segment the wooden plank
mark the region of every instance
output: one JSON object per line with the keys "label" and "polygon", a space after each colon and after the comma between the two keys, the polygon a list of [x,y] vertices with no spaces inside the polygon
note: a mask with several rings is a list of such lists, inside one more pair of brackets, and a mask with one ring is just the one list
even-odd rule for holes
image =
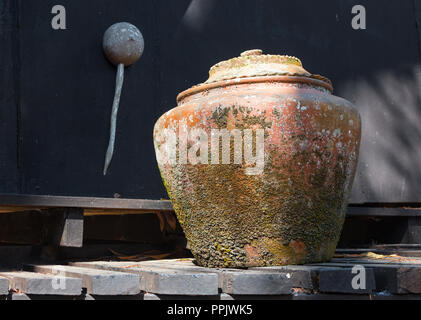
{"label": "wooden plank", "polygon": [[164,268],[170,270],[176,271],[199,273],[214,273],[218,274],[218,288],[222,288],[223,278],[221,273],[232,271],[240,271],[237,269],[216,269],[196,266],[193,262],[195,260],[191,258],[186,259],[166,259],[154,260],[138,262],[134,264],[129,263],[129,266],[139,268],[143,267],[148,268]]}
{"label": "wooden plank", "polygon": [[[83,208],[85,216],[104,215],[115,215],[138,214],[156,212],[174,212],[171,202],[166,200],[131,199],[109,198],[74,197],[38,195],[4,194],[0,194],[0,213],[24,211],[34,211],[47,208],[61,207],[72,208]],[[395,216],[402,217],[421,217],[421,208],[413,207],[392,207],[354,206],[350,205],[347,210],[347,216],[372,217],[391,217]]]}
{"label": "wooden plank", "polygon": [[327,263],[322,266],[316,265],[300,265],[265,267],[252,268],[252,270],[269,270],[287,272],[291,273],[294,288],[304,289],[314,291],[319,291],[327,293],[367,294],[371,292],[375,289],[374,275],[370,270],[366,273],[367,283],[368,284],[365,290],[355,289],[352,286],[352,278],[355,276],[352,272],[352,266],[348,264],[347,268],[339,268],[331,263]]}
{"label": "wooden plank", "polygon": [[[319,284],[319,275],[322,268],[320,267],[304,265],[292,265],[288,266],[284,266],[262,267],[255,267],[250,270],[261,270],[265,271],[269,270],[273,272],[277,271],[282,272],[288,272],[291,276],[293,288],[298,288],[312,291],[314,290],[318,290]],[[335,267],[324,267],[323,270],[335,270]]]}
{"label": "wooden plank", "polygon": [[[364,264],[360,262],[359,264],[374,271],[375,278],[377,291],[385,291],[394,294],[421,294],[421,265],[405,265],[401,264],[375,263],[376,262]],[[347,262],[343,263],[339,262],[332,262],[334,263],[320,264],[323,266],[327,265],[337,267],[347,268],[353,264],[358,264],[358,262]]]}
{"label": "wooden plank", "polygon": [[[219,276],[219,286],[222,292],[239,295],[262,295],[266,294],[270,291],[274,294],[286,294],[288,290],[287,287],[304,289],[309,290],[323,290],[323,292],[336,293],[361,294],[367,294],[371,292],[375,289],[375,284],[374,275],[370,269],[366,270],[366,289],[354,289],[352,286],[352,280],[354,276],[351,264],[346,268],[339,268],[332,266],[328,266],[320,267],[311,265],[263,267],[256,267],[245,270],[231,269],[212,269],[199,267],[193,264],[193,259],[183,259],[181,260],[170,260],[148,261],[138,263],[137,267],[155,266],[169,268],[167,269],[211,272],[209,271],[217,272]],[[272,286],[266,283],[276,273],[286,276],[286,280],[280,285]],[[242,286],[241,283],[248,283],[249,285]]]}
{"label": "wooden plank", "polygon": [[[236,269],[217,269],[201,267],[194,264],[192,259],[165,259],[161,260],[142,261],[136,264],[136,268],[162,268],[178,272],[215,273],[218,275],[218,287],[224,292],[229,292],[233,294],[254,295],[259,291],[263,294],[286,294],[290,293],[293,286],[294,281],[299,282],[298,274],[287,271],[275,272],[272,270],[257,271]],[[250,286],[244,285],[249,281]]]}
{"label": "wooden plank", "polygon": [[67,277],[48,275],[30,272],[20,271],[18,272],[1,272],[0,276],[9,279],[10,283],[10,288],[26,294],[43,295],[56,295],[77,296],[81,294],[82,290],[82,280],[80,279]]}
{"label": "wooden plank", "polygon": [[415,250],[417,249],[421,251],[421,244],[410,244],[402,243],[398,243],[396,244],[375,244],[370,247],[372,248],[377,249],[394,249],[398,250],[405,249],[411,249]]}
{"label": "wooden plank", "polygon": [[421,243],[421,217],[410,217],[408,220],[407,238],[409,243]]}
{"label": "wooden plank", "polygon": [[35,272],[46,274],[59,274],[62,276],[82,279],[82,284],[83,288],[86,288],[88,294],[95,295],[136,295],[140,293],[140,289],[139,284],[140,280],[139,276],[135,274],[112,271],[69,266],[53,265],[24,265],[25,270]]}
{"label": "wooden plank", "polygon": [[319,291],[323,293],[335,293],[358,294],[365,294],[372,293],[376,288],[376,283],[374,273],[371,268],[365,268],[365,276],[361,285],[354,287],[353,284],[353,278],[358,275],[353,273],[352,268],[337,268],[333,270],[328,270],[322,269],[319,273]]}
{"label": "wooden plank", "polygon": [[[174,211],[167,210],[157,210],[153,209],[153,210],[140,209],[136,210],[137,209],[130,210],[108,209],[83,209],[84,215],[89,217],[92,216],[117,215],[137,215],[153,213],[170,213]],[[48,207],[30,207],[32,206],[24,207],[8,207],[10,206],[4,207],[0,206],[0,214],[10,213],[29,212],[36,212],[44,209],[48,209]]]}
{"label": "wooden plank", "polygon": [[73,262],[71,265],[80,267],[95,268],[103,270],[108,270],[134,273],[140,275],[140,289],[146,292],[165,295],[210,296],[218,294],[218,274],[214,272],[193,272],[181,270],[175,270],[170,268],[150,266],[142,266],[141,264],[130,262],[103,262]]}
{"label": "wooden plank", "polygon": [[397,254],[400,256],[404,257],[408,257],[421,258],[421,250],[416,250],[416,246],[414,250],[405,249],[401,248],[402,249],[392,247],[384,246],[372,246],[371,248],[363,249],[337,249],[336,252],[338,254],[358,254],[371,252],[382,255],[388,255]]}
{"label": "wooden plank", "polygon": [[[253,296],[264,295],[284,295],[291,294],[294,288],[299,288],[311,290],[317,290],[319,286],[318,281],[319,275],[322,270],[327,271],[337,271],[344,275],[351,274],[351,268],[347,270],[339,268],[329,267],[324,268],[311,266],[293,266],[258,268],[246,270],[232,269],[213,269],[200,267],[194,264],[192,259],[173,259],[169,260],[156,260],[137,262],[81,262],[71,263],[72,265],[95,268],[130,272],[142,270],[145,277],[152,277],[155,273],[172,274],[173,278],[182,277],[187,274],[217,274],[218,286],[222,292],[235,295]],[[164,294],[179,295],[180,291],[174,290],[170,292],[162,293],[162,291],[157,290],[156,287],[145,291],[157,294]],[[335,287],[336,291],[332,289],[327,292],[344,292]],[[355,290],[344,290],[348,293],[355,293]],[[351,280],[349,286],[351,288]]]}
{"label": "wooden plank", "polygon": [[3,295],[7,295],[9,292],[9,280],[7,278],[1,277],[0,278],[0,296]]}
{"label": "wooden plank", "polygon": [[[312,268],[299,266],[277,267],[267,267],[244,269],[216,269],[201,267],[194,264],[194,259],[165,259],[161,260],[155,260],[140,262],[136,265],[139,267],[149,267],[147,266],[161,267],[174,270],[180,270],[194,272],[216,272],[218,275],[218,285],[223,292],[235,290],[238,294],[240,284],[243,280],[243,275],[250,274],[252,277],[257,276],[261,276],[259,286],[267,286],[263,284],[270,278],[273,278],[274,274],[283,274],[286,278],[285,282],[278,287],[273,287],[269,286],[264,290],[271,290],[272,294],[285,294],[290,291],[293,287],[309,289],[313,289],[311,274]],[[242,294],[247,295],[252,295],[256,294],[257,286],[253,285],[252,288],[244,289]],[[231,284],[236,286],[233,288]],[[237,285],[234,282],[239,283]]]}
{"label": "wooden plank", "polygon": [[[152,213],[164,212],[164,211],[154,210],[147,210],[143,209],[137,210],[129,210],[109,209],[85,209],[83,214],[87,217],[96,216],[104,216],[108,215],[112,216],[121,215],[140,215]],[[174,211],[165,211],[165,214],[166,213],[170,213]]]}
{"label": "wooden plank", "polygon": [[55,208],[42,211],[46,216],[45,220],[46,222],[45,229],[46,227],[47,242],[52,245],[66,247],[82,247],[83,245],[84,218],[83,213],[83,209],[77,208]]}
{"label": "wooden plank", "polygon": [[333,258],[330,263],[338,263],[359,264],[384,264],[404,266],[407,265],[416,265],[421,266],[421,259],[416,257],[402,257],[384,256],[384,258],[379,259],[361,258],[357,257],[341,258]]}
{"label": "wooden plank", "polygon": [[75,197],[54,196],[42,195],[29,195],[7,194],[0,194],[0,207],[30,210],[36,209],[62,207],[60,208],[79,208],[101,210],[131,211],[146,212],[174,211],[170,201],[158,200],[130,199],[108,198]]}
{"label": "wooden plank", "polygon": [[248,271],[246,272],[226,272],[222,273],[223,280],[222,281],[222,292],[235,295],[284,295],[291,294],[293,286],[292,285],[291,274],[287,272]]}
{"label": "wooden plank", "polygon": [[[158,260],[139,262],[119,262],[115,263],[97,262],[93,263],[98,267],[111,266],[127,270],[132,269],[165,270],[174,272],[176,274],[181,272],[210,273],[218,273],[218,285],[222,292],[235,295],[275,295],[290,294],[294,288],[297,288],[315,291],[321,290],[326,293],[368,294],[375,289],[374,273],[370,270],[366,270],[366,288],[362,289],[352,287],[352,279],[356,275],[352,273],[352,266],[348,265],[348,268],[339,268],[332,265],[320,267],[311,265],[295,266],[264,267],[252,268],[247,270],[231,269],[213,269],[200,267],[193,264],[193,259],[182,259],[176,260]],[[80,265],[85,265],[85,263],[80,263]]]}
{"label": "wooden plank", "polygon": [[421,217],[421,208],[401,207],[392,208],[390,207],[381,207],[359,206],[349,206],[347,210],[347,216],[359,216],[382,217],[391,217],[395,216],[404,217]]}
{"label": "wooden plank", "polygon": [[[225,293],[233,295],[256,296],[263,295],[284,295],[291,294],[294,288],[298,288],[329,293],[366,294],[372,292],[375,288],[375,284],[374,273],[369,269],[366,270],[366,287],[361,289],[352,287],[352,279],[356,275],[352,273],[352,268],[349,264],[346,268],[340,268],[330,265],[325,267],[315,266],[287,266],[260,268],[253,268],[248,270],[228,269],[214,269],[204,268],[194,265],[191,259],[184,259],[180,260],[164,260],[137,262],[87,262],[76,263],[73,265],[85,266],[115,270],[125,271],[142,270],[147,278],[153,275],[146,275],[147,272],[170,273],[176,278],[188,273],[205,274],[214,273],[218,275],[218,287]],[[150,290],[144,290],[156,294],[164,294],[154,287]],[[173,291],[170,293],[166,291],[169,294],[179,295],[181,292]]]}

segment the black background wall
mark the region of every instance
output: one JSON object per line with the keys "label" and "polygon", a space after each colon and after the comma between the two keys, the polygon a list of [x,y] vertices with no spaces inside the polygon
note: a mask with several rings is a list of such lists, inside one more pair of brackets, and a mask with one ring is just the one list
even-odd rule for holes
{"label": "black background wall", "polygon": [[[337,94],[354,102],[361,113],[363,121],[363,138],[360,163],[351,202],[421,202],[421,29],[421,2],[417,0],[337,0],[321,1],[299,0],[292,1],[270,0],[0,0],[0,193],[14,193],[112,197],[117,193],[124,197],[160,199],[167,197],[161,182],[155,159],[152,140],[153,125],[162,113],[174,107],[177,93],[206,79],[209,68],[217,62],[237,56],[246,49],[261,48],[265,53],[294,55],[300,58],[308,71],[327,76],[333,81]],[[125,20],[138,26],[145,38],[145,53],[137,64],[127,69],[118,121],[116,150],[108,175],[101,175],[108,141],[110,112],[114,91],[116,69],[105,59],[102,50],[102,35],[109,25]],[[358,4],[364,5],[367,11],[367,30],[354,30],[351,25],[352,7]],[[67,30],[53,30],[51,8],[57,4],[64,5],[67,15]]]}

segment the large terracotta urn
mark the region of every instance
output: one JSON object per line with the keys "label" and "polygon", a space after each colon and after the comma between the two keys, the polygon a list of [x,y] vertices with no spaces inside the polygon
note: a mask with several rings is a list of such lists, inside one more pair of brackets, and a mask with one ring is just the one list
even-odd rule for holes
{"label": "large terracotta urn", "polygon": [[221,268],[226,267],[242,268],[246,267],[314,263],[330,260],[334,254],[344,221],[348,201],[358,160],[361,131],[361,122],[359,114],[350,102],[334,95],[331,82],[322,76],[311,74],[304,69],[299,59],[290,56],[264,55],[261,50],[249,50],[237,57],[217,64],[211,68],[209,80],[179,94],[177,107],[164,114],[157,122],[154,129],[154,143],[160,172],[178,218],[187,238],[191,251],[200,266]]}

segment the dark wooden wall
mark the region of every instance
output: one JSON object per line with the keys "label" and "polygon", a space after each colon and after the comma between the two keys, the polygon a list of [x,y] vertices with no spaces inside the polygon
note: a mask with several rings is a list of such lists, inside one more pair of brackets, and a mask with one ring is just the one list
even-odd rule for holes
{"label": "dark wooden wall", "polygon": [[[160,115],[174,106],[177,93],[206,79],[209,67],[219,61],[237,56],[246,49],[261,48],[267,53],[294,55],[301,58],[306,69],[329,77],[334,83],[337,94],[355,102],[363,117],[363,139],[360,164],[351,202],[421,202],[421,48],[420,43],[421,3],[417,0],[331,0],[327,1],[231,0],[0,0],[0,192],[63,195],[112,197],[115,193],[128,197],[159,199],[166,196],[156,164],[152,141],[153,125]],[[144,35],[146,47],[142,59],[135,65],[127,69],[119,116],[115,155],[107,177],[102,176],[103,161],[108,141],[110,110],[114,92],[115,68],[107,62],[102,53],[102,35],[108,26],[119,21],[127,21],[137,25]],[[53,30],[51,26],[51,8],[58,3],[67,9],[67,30]],[[367,8],[367,29],[356,31],[351,26],[351,9],[358,3]]]}

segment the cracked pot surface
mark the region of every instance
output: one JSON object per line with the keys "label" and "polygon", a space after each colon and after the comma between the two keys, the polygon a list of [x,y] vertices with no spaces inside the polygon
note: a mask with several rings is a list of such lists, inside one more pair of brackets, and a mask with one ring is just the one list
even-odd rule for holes
{"label": "cracked pot surface", "polygon": [[[348,199],[357,166],[361,132],[360,116],[351,103],[333,95],[330,81],[323,77],[312,75],[303,69],[300,61],[295,57],[264,55],[258,50],[252,50],[239,57],[218,64],[211,69],[210,80],[181,93],[178,98],[178,106],[164,114],[155,125],[154,140],[158,163],[163,180],[192,252],[199,265],[209,267],[234,267],[269,266],[323,262],[332,258],[343,226]],[[235,162],[235,135],[230,136],[229,154],[231,163],[225,164],[212,164],[211,138],[217,129],[230,132],[251,130],[255,137],[249,146],[244,142],[243,150],[250,147],[255,155],[257,151],[257,131],[264,131],[264,165],[261,171],[254,174],[249,174],[250,165],[244,162]],[[187,155],[190,151],[196,155],[200,154],[200,162],[180,161],[184,143]],[[199,130],[210,138],[197,140],[191,133]],[[218,141],[218,150],[222,153],[222,144]],[[177,155],[175,161],[169,155]],[[210,150],[206,155],[200,153]]]}

